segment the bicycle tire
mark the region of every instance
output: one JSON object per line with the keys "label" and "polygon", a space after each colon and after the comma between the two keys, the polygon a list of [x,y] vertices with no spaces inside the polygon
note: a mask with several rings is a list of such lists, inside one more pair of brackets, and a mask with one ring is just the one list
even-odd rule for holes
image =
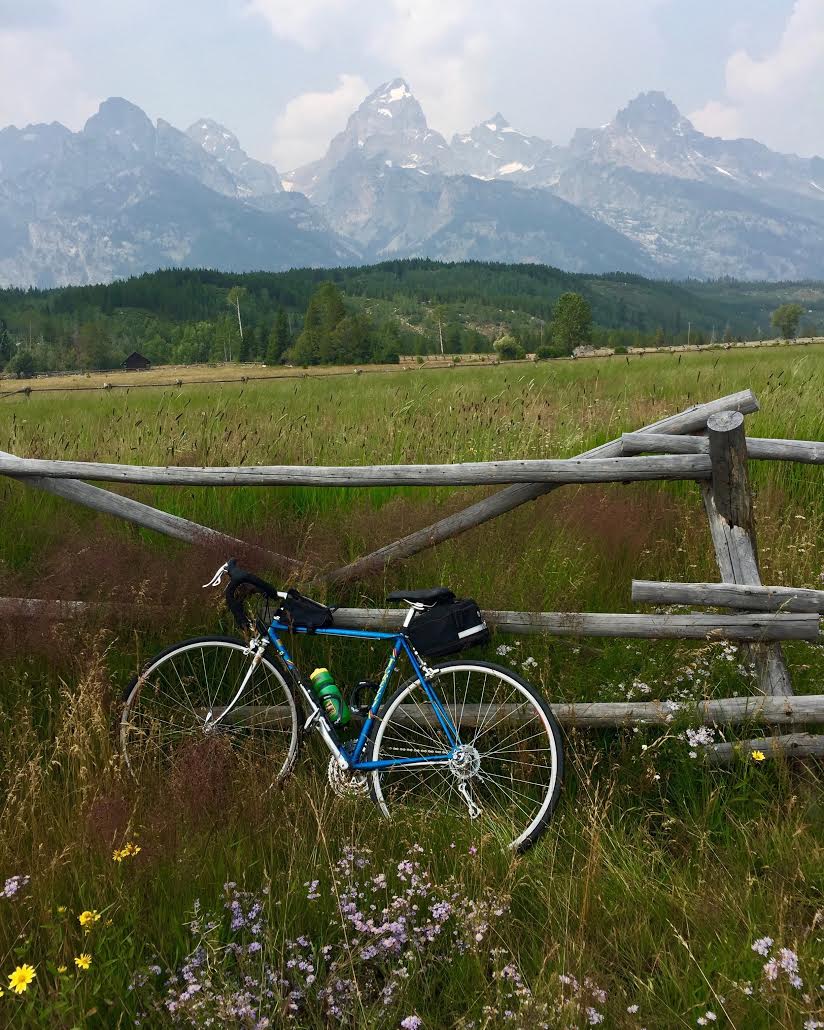
{"label": "bicycle tire", "polygon": [[[271,782],[280,783],[294,767],[300,744],[300,708],[286,675],[265,655],[246,689],[245,705],[240,703],[220,721],[219,708],[228,706],[240,682],[237,675],[250,666],[247,645],[237,638],[216,635],[190,638],[171,645],[159,652],[133,676],[124,691],[119,726],[120,745],[130,773],[137,779],[149,768],[159,769],[173,764],[176,737],[179,745],[193,743],[206,736],[207,715],[218,711],[218,718],[209,734],[229,741],[233,751],[252,761],[279,764]],[[222,654],[224,661],[220,682],[209,685],[210,671],[217,675],[220,666],[217,655]],[[163,739],[162,733],[169,737],[170,747],[164,751],[157,745],[153,756],[152,747]],[[175,664],[175,658],[185,659],[180,673]],[[190,692],[197,680],[198,696],[193,699]],[[285,719],[285,729],[277,729]]]}
{"label": "bicycle tire", "polygon": [[[397,802],[418,792],[424,796],[428,781],[434,792],[429,811],[444,808],[469,816],[469,806],[457,788],[462,779],[472,786],[466,787],[480,801],[482,826],[494,825],[497,835],[508,836],[507,845],[520,852],[532,846],[546,829],[558,801],[563,775],[563,754],[560,729],[547,703],[530,683],[512,670],[489,662],[455,660],[435,666],[428,678],[440,700],[448,710],[463,744],[471,737],[470,747],[476,750],[479,761],[477,773],[467,776],[468,767],[457,771],[453,765],[397,767],[372,771],[369,775],[370,796],[386,817]],[[447,749],[440,725],[428,726],[435,714],[416,676],[400,686],[389,699],[370,733],[370,759],[438,753]],[[501,715],[504,691],[493,688],[485,706],[486,686],[494,682],[506,688],[515,696],[514,708]],[[414,726],[409,724],[409,713],[398,712],[401,704],[415,705],[420,714]],[[484,678],[480,684],[469,684],[474,672]],[[522,725],[514,717],[524,708]],[[535,744],[524,749],[520,748],[534,738]],[[497,728],[498,738],[487,736]],[[541,774],[530,781],[529,772]],[[488,751],[488,746],[497,744],[497,750]],[[523,785],[532,788],[533,799]]]}

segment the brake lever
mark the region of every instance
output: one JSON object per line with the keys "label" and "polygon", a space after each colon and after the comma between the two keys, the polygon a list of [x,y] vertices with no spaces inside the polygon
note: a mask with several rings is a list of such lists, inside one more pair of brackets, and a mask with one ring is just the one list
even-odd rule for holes
{"label": "brake lever", "polygon": [[223,578],[229,571],[229,562],[226,562],[218,569],[212,578],[208,583],[202,585],[203,589],[220,586]]}

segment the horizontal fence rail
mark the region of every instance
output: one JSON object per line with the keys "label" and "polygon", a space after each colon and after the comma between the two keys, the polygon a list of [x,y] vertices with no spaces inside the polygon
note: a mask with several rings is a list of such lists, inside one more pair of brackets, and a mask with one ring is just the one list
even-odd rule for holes
{"label": "horizontal fence rail", "polygon": [[750,758],[754,755],[762,755],[766,758],[824,758],[824,734],[797,733],[778,736],[757,738],[741,742],[724,742],[708,745],[703,751],[711,765],[729,765],[742,758]]}
{"label": "horizontal fence rail", "polygon": [[[565,637],[591,637],[612,638],[756,641],[775,640],[805,640],[815,642],[820,640],[819,618],[812,614],[754,614],[725,616],[712,614],[652,615],[598,613],[547,613],[500,611],[484,611],[484,616],[489,626],[503,632],[527,635],[532,634]],[[102,603],[77,601],[58,601],[24,598],[0,598],[0,614],[8,618],[41,615],[57,617],[80,616],[105,608]],[[399,629],[407,612],[399,609],[336,608],[334,612],[335,625],[345,628]]]}
{"label": "horizontal fence rail", "polygon": [[708,455],[667,455],[654,457],[588,459],[546,459],[421,465],[321,466],[154,467],[92,462],[0,457],[0,474],[18,478],[33,476],[52,479],[75,479],[137,484],[219,486],[225,487],[254,486],[362,487],[392,485],[425,486],[460,486],[542,482],[562,484],[624,482],[643,480],[710,479],[711,463]]}
{"label": "horizontal fence rail", "polygon": [[[739,697],[691,702],[677,701],[551,703],[550,708],[562,726],[595,729],[639,725],[667,727],[677,721],[708,726],[741,725],[760,723],[773,725],[824,724],[824,695],[808,695],[794,698]],[[534,712],[521,704],[499,704],[494,706],[466,703],[457,707],[445,705],[451,716],[462,727],[473,728],[489,719],[490,708],[494,709],[496,719],[518,725],[534,720]],[[261,726],[289,725],[293,715],[288,705],[241,705],[231,708],[225,718],[228,723]],[[433,709],[419,705],[400,705],[393,714],[392,719],[405,726],[426,726],[437,729],[441,726]],[[218,707],[212,709],[213,718],[222,718],[225,709]]]}
{"label": "horizontal fence rail", "polygon": [[776,612],[800,612],[824,614],[824,590],[778,586],[761,586],[726,583],[687,583],[632,580],[632,601],[660,605],[681,605],[723,607],[751,611]]}
{"label": "horizontal fence rail", "polygon": [[[674,615],[652,615],[592,613],[484,611],[484,617],[489,625],[504,632],[555,636],[654,639],[731,640],[741,641],[794,640],[818,641],[820,637],[819,618],[809,614],[755,614],[726,616],[696,614]],[[382,609],[337,608],[334,614],[336,625],[352,628],[399,628],[405,615],[404,611]]]}
{"label": "horizontal fence rail", "polygon": [[[641,431],[622,434],[622,450],[625,455],[653,454],[686,455],[709,454],[709,441],[702,437],[681,435],[677,436]],[[813,464],[824,464],[824,442],[748,437],[746,443],[747,458],[758,460],[774,460]]]}

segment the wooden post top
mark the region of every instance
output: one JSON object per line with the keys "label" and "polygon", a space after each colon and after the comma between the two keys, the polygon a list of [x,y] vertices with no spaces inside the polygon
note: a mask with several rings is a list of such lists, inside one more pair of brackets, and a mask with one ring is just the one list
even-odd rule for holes
{"label": "wooden post top", "polygon": [[707,428],[712,432],[721,433],[732,432],[743,426],[744,422],[744,415],[739,411],[724,411],[716,413],[710,415],[707,420]]}

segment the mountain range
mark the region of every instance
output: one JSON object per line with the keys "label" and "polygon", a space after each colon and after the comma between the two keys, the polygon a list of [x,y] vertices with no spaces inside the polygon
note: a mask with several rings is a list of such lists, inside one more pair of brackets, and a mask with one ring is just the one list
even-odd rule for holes
{"label": "mountain range", "polygon": [[272,165],[250,158],[230,130],[205,117],[182,132],[160,118],[155,125],[140,108],[121,98],[109,98],[77,133],[56,122],[0,130],[0,285],[47,286],[106,281],[165,266],[210,267],[232,271],[347,265],[411,256],[544,263],[572,271],[621,271],[676,278],[806,279],[824,274],[824,160],[777,153],[752,139],[725,140],[704,135],[659,91],[640,94],[600,129],[579,129],[566,147],[518,131],[499,113],[449,141],[429,126],[421,106],[403,78],[382,85],[363,101],[320,159],[281,176]]}

